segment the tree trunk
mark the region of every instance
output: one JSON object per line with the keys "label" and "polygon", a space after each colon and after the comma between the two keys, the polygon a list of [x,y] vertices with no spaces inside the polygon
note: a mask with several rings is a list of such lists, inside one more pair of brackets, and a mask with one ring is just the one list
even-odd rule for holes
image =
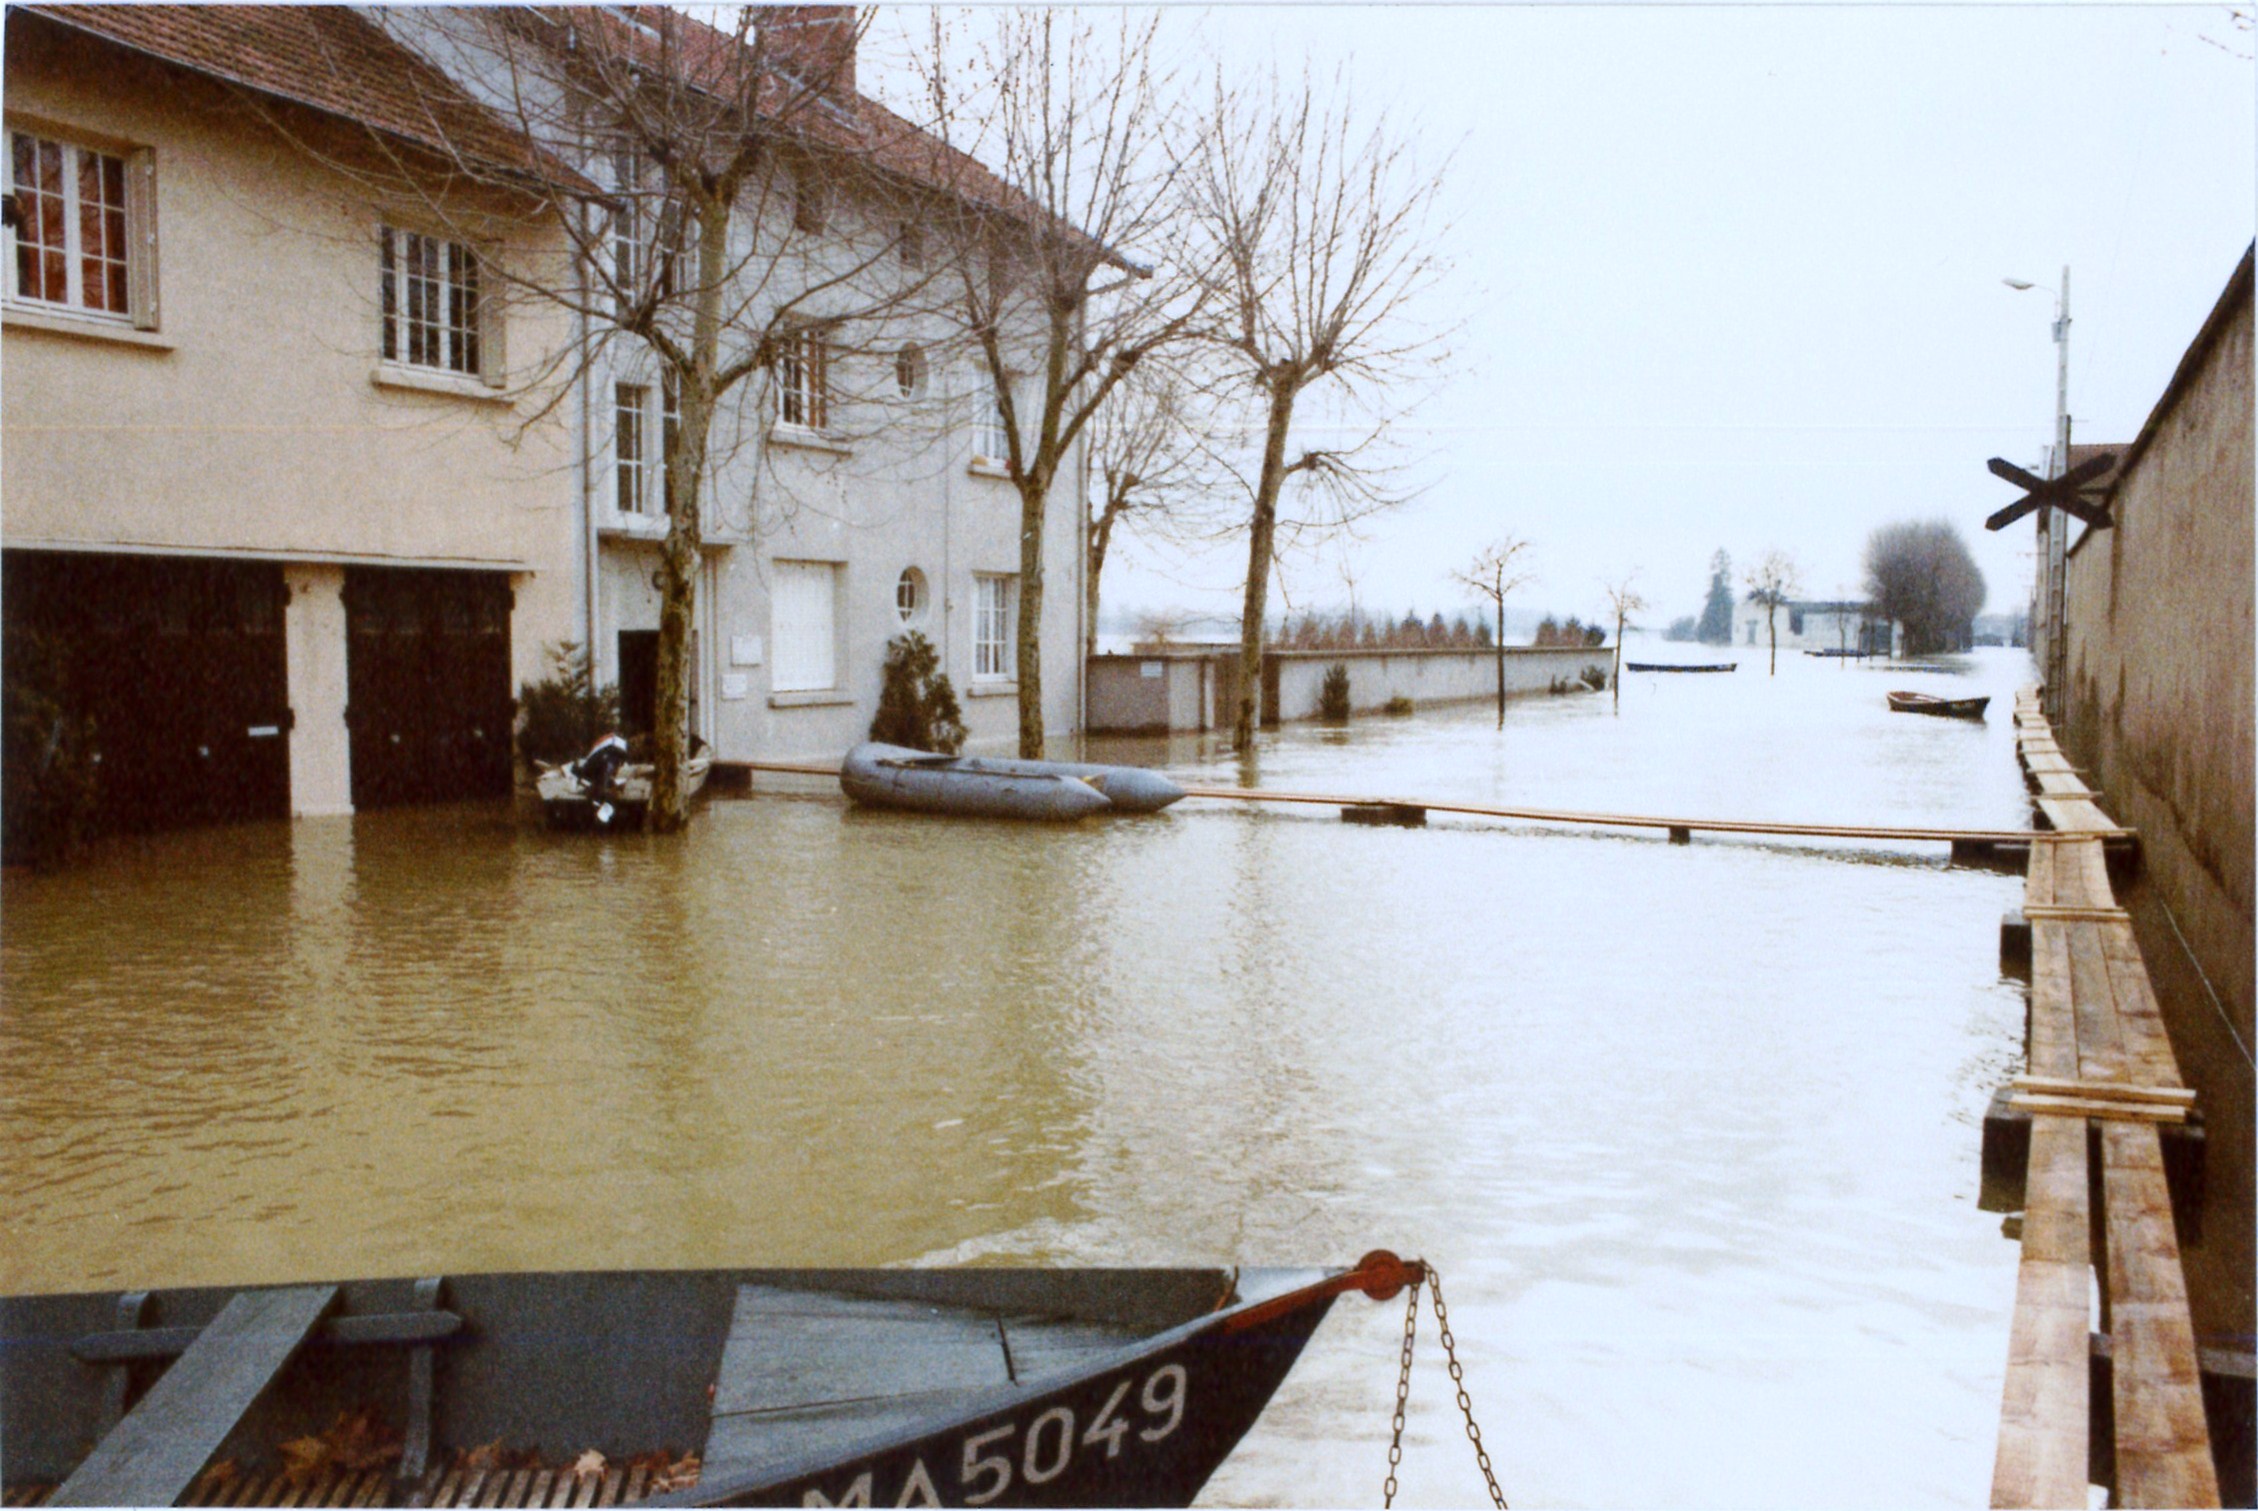
{"label": "tree trunk", "polygon": [[1505,717],[1506,693],[1506,674],[1505,670],[1503,612],[1503,595],[1501,591],[1495,598],[1497,625],[1495,648],[1497,705],[1497,726],[1502,729]]}
{"label": "tree trunk", "polygon": [[1288,379],[1277,379],[1270,385],[1270,414],[1250,529],[1249,562],[1243,605],[1239,698],[1233,736],[1233,749],[1244,752],[1252,748],[1256,734],[1258,701],[1260,693],[1268,576],[1273,566],[1276,508],[1285,473],[1284,451],[1296,392]]}
{"label": "tree trunk", "polygon": [[702,538],[700,496],[714,403],[713,383],[719,346],[722,271],[727,267],[727,203],[699,215],[697,274],[699,283],[690,348],[691,372],[675,374],[681,412],[676,442],[664,459],[668,485],[668,530],[661,548],[660,592],[661,599],[654,721],[654,772],[645,828],[654,834],[678,831],[687,820],[682,768],[687,755],[691,635]]}
{"label": "tree trunk", "polygon": [[1094,655],[1098,630],[1099,588],[1102,569],[1109,547],[1111,531],[1120,513],[1120,505],[1110,498],[1092,523],[1088,545],[1086,597],[1086,633],[1085,656]]}
{"label": "tree trunk", "polygon": [[1045,742],[1041,665],[1041,619],[1043,596],[1043,528],[1048,478],[1029,477],[1021,482],[1020,567],[1016,624],[1016,661],[1019,756],[1024,759],[1043,759]]}
{"label": "tree trunk", "polygon": [[1770,662],[1768,675],[1776,676],[1777,652],[1776,607],[1768,607],[1767,626],[1770,648]]}
{"label": "tree trunk", "polygon": [[1613,710],[1619,714],[1620,700],[1620,681],[1622,666],[1622,638],[1624,619],[1619,613],[1616,625],[1613,681],[1611,689]]}

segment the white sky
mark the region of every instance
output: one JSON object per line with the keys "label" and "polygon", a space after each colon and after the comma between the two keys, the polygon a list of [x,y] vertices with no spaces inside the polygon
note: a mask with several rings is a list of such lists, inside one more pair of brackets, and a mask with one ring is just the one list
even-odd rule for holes
{"label": "white sky", "polygon": [[[2055,396],[2051,292],[2005,289],[2004,275],[2052,286],[2072,266],[2071,410],[2078,442],[2132,439],[2254,233],[2258,110],[2249,33],[2226,6],[1259,5],[1169,13],[1179,43],[1249,67],[1347,64],[1360,99],[1454,160],[1444,197],[1452,257],[1453,379],[1413,416],[1429,492],[1346,548],[1364,607],[1450,611],[1468,602],[1447,575],[1504,530],[1534,541],[1540,578],[1516,603],[1593,615],[1602,583],[1636,570],[1655,624],[1698,610],[1717,546],[1743,566],[1774,545],[1799,558],[1806,597],[1856,596],[1866,533],[1893,518],[1944,516],[1960,526],[1987,577],[1991,611],[2021,606],[2030,583],[2030,526],[1987,536],[1981,519],[2016,495],[1983,471],[1989,455],[2034,464],[2050,436]],[[1179,606],[1235,613],[1240,562],[1133,548],[1106,572],[1107,609]],[[1345,605],[1340,549],[1287,567],[1296,604]]]}

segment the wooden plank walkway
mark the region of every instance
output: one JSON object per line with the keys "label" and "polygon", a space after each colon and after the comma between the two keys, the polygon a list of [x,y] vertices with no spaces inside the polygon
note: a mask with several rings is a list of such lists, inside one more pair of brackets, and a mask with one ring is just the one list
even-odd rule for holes
{"label": "wooden plank walkway", "polygon": [[[2184,1088],[2128,918],[2116,901],[2105,864],[2103,836],[2121,834],[2056,746],[2033,691],[2015,702],[2019,753],[2040,787],[2036,801],[2060,839],[2030,847],[2025,910],[2033,934],[2029,1068],[2017,1098],[2032,1115],[2022,1250],[1992,1494],[1994,1507],[2085,1507],[2093,1404],[2089,1399],[2090,1307],[2099,1238],[2100,1326],[2112,1339],[2115,1506],[2217,1506],[2219,1495],[2202,1403],[2198,1361],[2156,1123],[2166,1114],[2183,1119],[2193,1098]],[[2100,1221],[2090,1209],[2094,1153],[2099,1159]]]}
{"label": "wooden plank walkway", "polygon": [[[2055,840],[2057,835],[2026,830],[1992,830],[1937,826],[1821,824],[1785,821],[1643,815],[1488,804],[1449,800],[1292,792],[1254,788],[1186,787],[1187,799],[1349,808],[1358,807],[1401,808],[1574,827],[1623,828],[1801,838],[1959,844],[1964,845],[2018,845]],[[806,763],[745,761],[728,763],[742,771],[837,778],[837,767]],[[2075,829],[2101,839],[2119,841],[2134,839],[2133,830],[2115,826],[2096,810],[2093,815],[2073,814],[2073,822],[2056,824],[2057,829]]]}

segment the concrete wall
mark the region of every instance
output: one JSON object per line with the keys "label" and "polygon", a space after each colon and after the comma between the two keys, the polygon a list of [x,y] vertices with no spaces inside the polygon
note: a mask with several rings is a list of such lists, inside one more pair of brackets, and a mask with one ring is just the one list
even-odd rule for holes
{"label": "concrete wall", "polygon": [[[561,315],[538,307],[510,309],[497,384],[400,370],[380,361],[377,229],[382,222],[414,223],[276,132],[218,84],[15,12],[8,19],[5,116],[10,126],[111,151],[151,150],[156,194],[158,307],[154,330],[141,331],[11,302],[4,313],[7,375],[0,421],[0,529],[10,546],[506,570],[515,574],[514,671],[521,678],[541,673],[541,644],[573,634],[581,574],[569,428],[523,381],[570,333]],[[337,646],[292,645],[293,695],[317,700],[296,710],[291,769],[304,783],[300,811],[334,811],[343,800],[342,618],[309,611],[292,614],[285,633],[339,638]],[[554,256],[555,244],[520,228],[490,244],[493,256]],[[350,152],[360,138],[294,117],[312,145]],[[334,600],[334,583],[306,578],[293,587]]]}
{"label": "concrete wall", "polygon": [[2181,1070],[2197,1091],[2211,1133],[2204,1240],[2188,1250],[2187,1262],[2200,1331],[2248,1334],[2251,1328],[2253,924],[2253,718],[2253,496],[2254,492],[2251,263],[2248,256],[2122,466],[2110,497],[2115,528],[2081,535],[2066,566],[2063,742],[2102,793],[2101,806],[2142,834],[2142,875],[2130,901]]}
{"label": "concrete wall", "polygon": [[[1496,696],[1498,657],[1494,650],[1352,650],[1344,651],[1274,651],[1266,654],[1277,669],[1277,716],[1284,720],[1310,719],[1318,715],[1322,682],[1328,669],[1337,663],[1349,669],[1352,712],[1375,712],[1399,695],[1420,704],[1478,701]],[[1112,655],[1092,657],[1088,668],[1090,730],[1132,732],[1181,731],[1223,727],[1234,715],[1237,660],[1235,653],[1171,652],[1158,655]],[[1506,648],[1504,655],[1508,696],[1547,692],[1555,681],[1579,681],[1587,666],[1612,674],[1614,648]]]}

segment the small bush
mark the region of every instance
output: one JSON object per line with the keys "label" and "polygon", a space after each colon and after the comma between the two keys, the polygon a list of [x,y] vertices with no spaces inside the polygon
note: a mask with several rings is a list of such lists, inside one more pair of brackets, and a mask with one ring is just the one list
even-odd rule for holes
{"label": "small bush", "polygon": [[1335,663],[1326,669],[1320,689],[1319,714],[1325,721],[1338,723],[1349,721],[1351,710],[1350,677],[1346,664]]}
{"label": "small bush", "polygon": [[914,749],[952,755],[960,750],[967,734],[954,690],[946,674],[938,672],[938,652],[920,632],[911,631],[888,642],[879,704],[868,734],[872,740]]}
{"label": "small bush", "polygon": [[1582,681],[1593,691],[1606,690],[1609,673],[1605,668],[1595,665],[1586,665],[1581,672]]}
{"label": "small bush", "polygon": [[520,687],[518,733],[520,750],[528,761],[559,764],[580,758],[601,737],[618,729],[622,717],[617,685],[595,685],[592,660],[585,648],[574,642],[562,642],[549,647],[552,675]]}
{"label": "small bush", "polygon": [[1410,697],[1400,694],[1391,697],[1384,706],[1384,712],[1390,715],[1399,716],[1411,715],[1415,710],[1415,704]]}
{"label": "small bush", "polygon": [[99,803],[99,757],[94,720],[74,706],[63,647],[52,635],[13,626],[7,631],[5,662],[5,802],[0,827],[7,859],[42,867],[69,863],[93,832]]}

